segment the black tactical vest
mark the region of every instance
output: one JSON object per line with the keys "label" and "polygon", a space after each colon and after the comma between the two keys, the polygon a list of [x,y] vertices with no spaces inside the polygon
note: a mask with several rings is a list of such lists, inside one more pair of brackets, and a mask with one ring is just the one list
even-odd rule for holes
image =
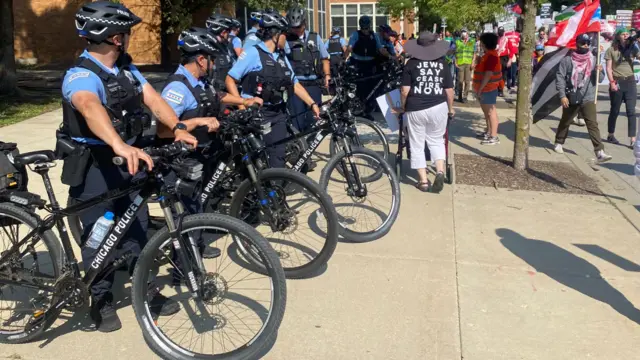
{"label": "black tactical vest", "polygon": [[[94,73],[101,79],[106,93],[107,101],[105,107],[115,129],[123,140],[126,141],[142,134],[144,129],[150,127],[150,117],[144,112],[142,102],[142,93],[139,89],[140,83],[136,77],[129,70],[129,62],[120,67],[118,76],[103,70],[100,66],[90,59],[82,57],[76,62],[75,67],[81,67]],[[63,101],[63,121],[62,132],[72,137],[99,139],[89,128],[85,119],[80,112],[74,109],[70,101]]]}
{"label": "black tactical vest", "polygon": [[306,39],[300,39],[298,35],[291,33],[287,34],[287,41],[289,46],[290,52],[287,56],[296,75],[306,77],[315,75],[319,78],[322,78],[324,74],[320,52],[317,33],[310,32]]}
{"label": "black tactical vest", "polygon": [[[181,82],[187,87],[198,103],[198,107],[184,112],[179,118],[181,120],[185,120],[202,117],[218,117],[221,110],[221,103],[214,87],[205,85],[205,88],[197,87],[192,87],[185,75],[175,73],[168,77],[167,85],[175,81]],[[192,135],[194,135],[200,144],[205,144],[210,140],[207,126],[198,127],[192,131]]]}
{"label": "black tactical vest", "polygon": [[215,66],[213,84],[216,89],[220,91],[226,91],[226,87],[225,83],[226,77],[228,73],[233,66],[235,62],[235,52],[228,48],[227,54],[218,56],[215,58],[214,63]]}
{"label": "black tactical vest", "polygon": [[371,32],[367,35],[363,34],[363,33],[360,29],[358,32],[358,39],[353,48],[353,53],[360,56],[375,57],[377,53],[377,46],[374,32]]}
{"label": "black tactical vest", "polygon": [[330,55],[330,63],[332,68],[332,72],[335,72],[339,66],[344,62],[344,56],[343,47],[341,43],[341,38],[333,38],[329,39],[328,44],[328,51]]}
{"label": "black tactical vest", "polygon": [[291,71],[287,66],[285,62],[285,56],[280,52],[278,60],[274,60],[270,54],[256,45],[262,66],[262,70],[249,72],[242,80],[243,91],[254,96],[262,98],[266,105],[276,105],[284,103],[292,91],[293,83],[291,79]]}

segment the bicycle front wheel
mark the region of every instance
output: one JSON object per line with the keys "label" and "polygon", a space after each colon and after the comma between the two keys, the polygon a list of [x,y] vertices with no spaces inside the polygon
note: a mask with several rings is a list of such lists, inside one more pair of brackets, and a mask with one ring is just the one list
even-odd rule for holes
{"label": "bicycle front wheel", "polygon": [[[355,242],[364,242],[378,239],[387,234],[395,222],[399,213],[401,197],[399,181],[394,171],[387,162],[374,152],[368,149],[360,148],[353,148],[350,156],[341,151],[329,160],[322,173],[320,180],[320,185],[333,200],[334,206],[338,214],[340,226],[340,233],[345,239]],[[379,172],[380,176],[372,176]]]}
{"label": "bicycle front wheel", "polygon": [[[384,132],[380,126],[374,122],[363,118],[356,118],[355,125],[356,132],[354,137],[348,139],[352,146],[356,146],[366,148],[376,152],[379,155],[386,161],[389,161],[390,157],[389,143]],[[331,157],[342,150],[342,146],[338,140],[331,136],[330,145],[330,153]]]}
{"label": "bicycle front wheel", "polygon": [[[271,243],[279,257],[287,278],[304,278],[314,275],[322,266],[326,265],[336,248],[338,236],[338,218],[330,199],[314,181],[302,174],[288,169],[267,169],[258,174],[258,183],[254,184],[248,179],[241,184],[234,194],[230,207],[229,214],[254,226]],[[243,248],[244,253],[251,259],[251,250]],[[259,261],[254,261],[259,266]]]}
{"label": "bicycle front wheel", "polygon": [[[186,281],[191,281],[191,276],[187,277],[175,257],[173,249],[173,240],[166,227],[157,232],[144,248],[137,262],[132,281],[132,302],[137,320],[149,345],[160,357],[168,359],[219,359],[223,360],[250,359],[261,357],[275,339],[284,314],[286,303],[286,280],[282,268],[274,251],[263,237],[247,224],[225,215],[206,213],[186,216],[182,222],[180,244],[194,270],[194,280],[198,286],[195,297],[186,285]],[[219,249],[222,254],[215,259],[205,259],[190,251],[191,239],[200,238],[205,242]],[[259,258],[263,266],[258,270],[239,255],[237,240],[252,248],[252,255]],[[168,313],[163,313],[167,307],[157,306],[170,301],[177,302],[179,307]]]}

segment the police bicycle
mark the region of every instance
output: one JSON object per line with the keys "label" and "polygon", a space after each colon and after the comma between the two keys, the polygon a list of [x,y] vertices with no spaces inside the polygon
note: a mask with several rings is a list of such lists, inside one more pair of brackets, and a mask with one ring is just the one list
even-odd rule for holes
{"label": "police bicycle", "polygon": [[[255,226],[267,239],[275,249],[284,269],[287,278],[306,278],[314,275],[327,264],[337,245],[338,233],[338,218],[330,198],[317,183],[299,172],[282,168],[268,168],[268,162],[261,136],[270,131],[270,124],[264,122],[257,107],[252,107],[246,110],[236,110],[220,120],[221,126],[216,135],[216,151],[208,155],[205,172],[208,180],[204,183],[200,197],[200,201],[205,211],[221,211]],[[257,265],[261,265],[252,254],[251,247],[243,247],[241,242],[240,250],[245,257]]]}
{"label": "police bicycle", "polygon": [[[64,311],[77,312],[89,303],[89,286],[97,276],[109,274],[133,254],[126,254],[115,260],[117,246],[131,225],[137,213],[154,193],[158,197],[167,225],[150,239],[138,257],[132,279],[132,301],[137,320],[150,347],[163,358],[178,359],[236,359],[255,358],[272,344],[283,317],[286,301],[286,285],[285,276],[275,251],[256,230],[237,219],[219,214],[185,215],[183,205],[176,199],[178,194],[193,194],[200,180],[202,168],[183,157],[190,149],[179,143],[144,150],[154,161],[154,169],[128,185],[63,209],[57,202],[48,172],[55,164],[55,160],[74,153],[75,144],[59,140],[56,151],[37,151],[14,156],[14,164],[20,168],[29,167],[43,178],[49,202],[32,193],[8,191],[0,192],[0,225],[10,240],[1,242],[9,247],[0,250],[0,343],[22,343],[31,341],[42,335]],[[125,214],[116,214],[115,227],[109,231],[100,245],[99,254],[82,277],[63,219],[98,204],[137,193]],[[186,314],[160,318],[150,307],[150,284],[164,295],[176,299]],[[224,250],[229,249],[229,255],[212,260],[202,260],[194,239],[195,233],[213,238],[216,245]],[[251,247],[252,255],[261,263],[260,272],[241,265],[230,254],[241,242],[244,247]],[[166,170],[177,172],[179,180],[172,186],[165,183],[162,174]],[[114,164],[124,164],[124,158],[114,157]],[[43,218],[39,215],[38,210],[50,213]],[[60,239],[53,232],[54,227],[59,231]],[[179,215],[176,222],[172,209]]]}
{"label": "police bicycle", "polygon": [[387,161],[374,151],[358,145],[358,134],[356,130],[356,118],[352,111],[352,104],[346,99],[354,99],[355,95],[351,88],[337,86],[337,92],[334,98],[323,104],[321,118],[312,128],[298,134],[287,137],[269,146],[274,146],[295,141],[315,134],[308,148],[297,159],[291,161],[293,170],[300,172],[327,135],[331,135],[332,146],[335,150],[334,154],[328,161],[321,174],[320,185],[331,197],[337,213],[340,226],[340,235],[348,241],[361,242],[376,240],[387,234],[390,230],[398,216],[400,204],[400,187],[398,179]]}

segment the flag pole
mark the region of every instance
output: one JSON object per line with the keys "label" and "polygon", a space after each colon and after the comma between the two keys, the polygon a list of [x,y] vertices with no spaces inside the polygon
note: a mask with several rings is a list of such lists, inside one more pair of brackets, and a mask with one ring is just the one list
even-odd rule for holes
{"label": "flag pole", "polygon": [[601,71],[597,69],[597,66],[600,65],[601,52],[600,48],[600,32],[601,34],[600,30],[597,34],[597,49],[596,70],[596,74],[595,95],[595,99],[594,104],[597,104],[598,98],[598,90],[600,79],[600,75]]}

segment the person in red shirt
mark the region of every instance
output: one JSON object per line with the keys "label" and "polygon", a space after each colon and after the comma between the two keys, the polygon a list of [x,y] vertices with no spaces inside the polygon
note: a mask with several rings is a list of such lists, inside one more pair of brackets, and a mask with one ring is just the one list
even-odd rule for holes
{"label": "person in red shirt", "polygon": [[497,49],[496,49],[500,58],[502,70],[503,81],[504,83],[502,87],[498,89],[498,96],[504,97],[504,86],[507,82],[507,76],[510,70],[512,63],[512,58],[517,52],[512,40],[507,36],[505,34],[505,30],[502,26],[498,28],[498,35],[499,37]]}

